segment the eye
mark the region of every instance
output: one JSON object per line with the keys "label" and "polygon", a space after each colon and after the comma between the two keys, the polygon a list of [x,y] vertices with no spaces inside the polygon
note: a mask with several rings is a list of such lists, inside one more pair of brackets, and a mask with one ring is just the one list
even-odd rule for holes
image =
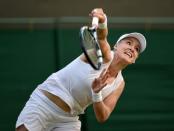
{"label": "eye", "polygon": [[131,42],[129,41],[126,42],[128,43],[126,44],[131,45]]}
{"label": "eye", "polygon": [[136,47],[135,50],[139,53],[140,52],[140,48],[138,47]]}

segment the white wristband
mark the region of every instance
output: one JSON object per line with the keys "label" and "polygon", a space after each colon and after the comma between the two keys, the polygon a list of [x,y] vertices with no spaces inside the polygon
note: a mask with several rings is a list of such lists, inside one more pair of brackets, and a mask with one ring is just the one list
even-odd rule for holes
{"label": "white wristband", "polygon": [[104,15],[105,16],[105,20],[104,23],[99,23],[98,26],[99,29],[106,29],[107,27],[107,17],[108,16]]}
{"label": "white wristband", "polygon": [[92,91],[92,100],[94,103],[97,102],[101,102],[103,100],[102,96],[102,92],[101,91],[97,93],[93,92],[93,89]]}

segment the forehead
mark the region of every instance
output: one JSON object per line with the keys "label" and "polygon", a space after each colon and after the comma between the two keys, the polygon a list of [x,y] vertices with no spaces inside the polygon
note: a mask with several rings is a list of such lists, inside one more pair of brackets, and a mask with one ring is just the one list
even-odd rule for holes
{"label": "forehead", "polygon": [[140,48],[140,44],[139,40],[134,37],[127,37],[123,39],[118,43],[121,43],[123,41],[127,41],[128,40],[132,42],[134,44],[136,45],[134,46],[139,46]]}

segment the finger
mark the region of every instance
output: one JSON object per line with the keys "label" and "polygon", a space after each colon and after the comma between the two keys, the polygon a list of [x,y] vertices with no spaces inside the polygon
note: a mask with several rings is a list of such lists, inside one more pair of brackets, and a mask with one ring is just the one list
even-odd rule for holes
{"label": "finger", "polygon": [[100,13],[104,13],[102,8],[96,8],[92,10],[92,13],[96,13],[96,12]]}
{"label": "finger", "polygon": [[99,19],[103,19],[105,14],[101,12],[94,12],[89,14],[91,14],[91,16],[101,18]]}
{"label": "finger", "polygon": [[107,84],[105,82],[104,84],[100,84],[100,86],[98,86],[92,90],[97,91],[101,91]]}
{"label": "finger", "polygon": [[99,80],[103,83],[108,79],[109,75],[108,71],[107,73],[106,70],[107,69],[103,70],[99,77],[97,78],[98,82]]}
{"label": "finger", "polygon": [[102,83],[106,82],[109,76],[108,74],[105,74],[103,78],[102,76]]}
{"label": "finger", "polygon": [[104,69],[101,73],[99,77],[99,78],[104,76],[106,69]]}
{"label": "finger", "polygon": [[98,81],[98,84],[100,88],[102,88],[107,85],[108,81],[107,83],[108,76],[109,75],[105,76],[104,78],[100,78]]}
{"label": "finger", "polygon": [[90,13],[95,14],[104,14],[103,10],[99,9],[95,9]]}
{"label": "finger", "polygon": [[107,84],[106,82],[101,86],[100,90],[104,88]]}
{"label": "finger", "polygon": [[99,79],[95,79],[92,84],[92,90],[95,92],[97,92],[101,90],[102,85]]}
{"label": "finger", "polygon": [[98,90],[102,90],[107,84],[106,82],[102,84],[101,84]]}
{"label": "finger", "polygon": [[95,79],[94,80],[92,84],[92,88],[94,92],[98,92],[104,88],[107,84],[107,81],[106,80],[104,81],[103,82],[101,78],[97,78]]}

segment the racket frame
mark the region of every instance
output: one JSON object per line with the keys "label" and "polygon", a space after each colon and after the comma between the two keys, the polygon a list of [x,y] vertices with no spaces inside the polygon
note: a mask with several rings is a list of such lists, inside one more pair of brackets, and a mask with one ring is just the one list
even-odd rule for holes
{"label": "racket frame", "polygon": [[[87,60],[92,67],[96,70],[100,70],[101,66],[101,65],[103,62],[102,53],[100,47],[100,46],[97,39],[96,28],[94,27],[83,26],[80,30],[80,41],[81,41],[80,43],[82,50],[84,53]],[[84,30],[87,30],[93,38],[95,42],[95,48],[97,56],[97,65],[96,65],[91,61],[90,57],[89,57],[84,45],[85,43],[84,44],[84,39],[82,34],[84,33]]]}

